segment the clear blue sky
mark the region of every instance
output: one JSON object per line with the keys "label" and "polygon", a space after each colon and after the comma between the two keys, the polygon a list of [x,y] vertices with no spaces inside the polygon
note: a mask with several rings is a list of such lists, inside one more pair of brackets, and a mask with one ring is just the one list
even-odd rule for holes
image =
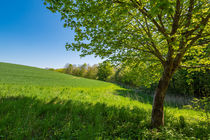
{"label": "clear blue sky", "polygon": [[85,62],[92,65],[102,61],[100,60],[102,59],[89,56],[81,59],[78,52],[65,51],[65,43],[68,42],[70,43],[74,41],[74,32],[69,29],[63,28],[63,24],[60,20],[60,15],[58,14],[52,13],[47,9],[45,7],[42,0],[2,0],[0,4],[0,62],[6,62],[26,65],[44,68],[48,67],[55,68],[63,67],[66,63],[77,64],[82,64]]}

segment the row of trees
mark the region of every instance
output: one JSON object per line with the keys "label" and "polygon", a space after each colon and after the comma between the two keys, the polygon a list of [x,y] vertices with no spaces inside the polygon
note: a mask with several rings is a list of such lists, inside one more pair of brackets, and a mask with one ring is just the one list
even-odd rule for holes
{"label": "row of trees", "polygon": [[97,79],[98,67],[98,65],[96,64],[92,66],[89,65],[85,63],[82,65],[77,65],[79,66],[71,64],[66,64],[64,68],[54,69],[50,68],[49,70],[50,70],[63,73],[72,75],[76,76],[83,77],[91,79]]}
{"label": "row of trees", "polygon": [[[78,65],[66,64],[64,68],[58,69],[49,69],[59,72],[76,76],[83,77],[91,79],[95,79],[99,80],[112,82],[122,84],[126,86],[138,88],[151,89],[157,85],[157,82],[153,81],[153,77],[147,77],[143,74],[147,71],[140,70],[139,66],[134,67],[116,66],[112,65],[109,61],[105,61],[102,63],[96,64],[92,65],[92,66],[85,63],[81,65]],[[174,94],[190,96],[193,96],[198,98],[206,96],[209,96],[210,87],[209,82],[210,84],[210,77],[209,72],[210,72],[207,68],[206,71],[190,71],[190,69],[179,69],[174,75],[169,85],[169,89],[168,92]],[[142,82],[150,81],[148,80],[149,78],[151,82],[146,84]],[[154,77],[156,76],[158,75],[154,75]]]}
{"label": "row of trees", "polygon": [[110,62],[106,61],[105,62],[97,64],[91,65],[85,63],[81,65],[66,64],[64,68],[56,69],[51,69],[53,68],[48,69],[50,70],[63,73],[72,75],[76,76],[83,77],[91,79],[96,79],[104,81],[114,82],[114,76],[115,70],[113,66],[112,66]]}

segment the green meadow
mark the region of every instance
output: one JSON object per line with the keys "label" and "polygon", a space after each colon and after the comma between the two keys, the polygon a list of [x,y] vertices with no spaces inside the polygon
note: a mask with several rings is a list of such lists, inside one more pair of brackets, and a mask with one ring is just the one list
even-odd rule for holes
{"label": "green meadow", "polygon": [[13,64],[4,63],[0,63],[0,139],[32,139],[36,140],[49,139],[113,139],[210,139],[210,125],[204,112],[197,111],[179,108],[175,106],[169,105],[165,106],[165,127],[159,130],[150,128],[150,124],[152,105],[151,106],[152,98],[141,92],[123,88],[117,85],[110,83],[96,80],[92,80],[64,74],[43,69]]}

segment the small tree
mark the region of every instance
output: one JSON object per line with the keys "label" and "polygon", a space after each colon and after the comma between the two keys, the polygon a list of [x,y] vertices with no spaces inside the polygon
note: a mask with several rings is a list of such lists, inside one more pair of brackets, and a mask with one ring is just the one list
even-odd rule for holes
{"label": "small tree", "polygon": [[[210,64],[208,57],[209,48],[207,45],[210,39],[209,36],[210,28],[209,24],[210,10],[210,3],[206,0],[150,0],[152,1],[144,0],[100,0],[96,1],[92,0],[45,0],[48,4],[48,8],[53,12],[57,12],[61,13],[61,19],[65,21],[64,27],[71,27],[76,32],[75,39],[76,43],[66,44],[66,48],[74,51],[76,50],[82,52],[82,56],[94,54],[103,58],[107,57],[112,60],[129,64],[131,62],[142,62],[146,64],[145,68],[150,68],[149,65],[156,65],[156,69],[149,69],[147,74],[157,74],[156,80],[159,79],[158,85],[155,91],[152,113],[151,123],[153,127],[158,127],[164,124],[164,116],[163,105],[166,92],[171,78],[178,68],[182,66],[187,67],[191,65],[195,67],[200,67]],[[187,56],[193,59],[186,59]]]}
{"label": "small tree", "polygon": [[77,67],[77,65],[73,65],[73,68],[72,75],[79,76],[80,74],[80,69],[81,68]]}
{"label": "small tree", "polygon": [[85,76],[87,72],[87,64],[85,63],[78,68],[80,68],[79,75],[79,76],[84,77],[85,77]]}
{"label": "small tree", "polygon": [[98,71],[98,67],[97,69],[98,66],[96,64],[92,66],[88,66],[87,71],[86,77],[92,79],[96,79]]}
{"label": "small tree", "polygon": [[97,75],[99,80],[108,81],[112,75],[113,73],[113,68],[110,63],[111,62],[104,61],[104,62],[99,64],[98,68],[98,72]]}
{"label": "small tree", "polygon": [[65,67],[66,71],[64,72],[67,74],[73,74],[73,70],[74,68],[72,64],[66,64]]}

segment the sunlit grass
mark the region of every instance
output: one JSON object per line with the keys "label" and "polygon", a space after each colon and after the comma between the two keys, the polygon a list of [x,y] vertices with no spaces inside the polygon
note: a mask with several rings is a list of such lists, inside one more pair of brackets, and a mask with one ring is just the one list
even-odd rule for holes
{"label": "sunlit grass", "polygon": [[12,84],[25,85],[34,85],[43,86],[70,87],[83,87],[90,88],[95,87],[93,88],[100,87],[113,86],[113,84],[106,82],[94,80],[87,79],[79,77],[64,74],[60,73],[37,68],[20,65],[11,64],[5,63],[0,63],[0,83]]}
{"label": "sunlit grass", "polygon": [[[8,64],[0,64],[0,74],[1,78],[0,87],[0,139],[115,139],[119,138],[124,139],[139,139],[143,138],[152,139],[178,139],[182,138],[184,139],[209,138],[209,126],[205,116],[202,112],[177,108],[168,106],[165,109],[165,127],[160,131],[150,129],[150,121],[152,105],[151,104],[151,98],[144,95],[135,99],[127,96],[127,94],[133,94],[130,91],[119,87],[113,84],[94,80],[90,80],[82,78],[77,79],[72,76],[62,74],[45,70],[23,66]],[[184,120],[181,119],[183,116]]]}

